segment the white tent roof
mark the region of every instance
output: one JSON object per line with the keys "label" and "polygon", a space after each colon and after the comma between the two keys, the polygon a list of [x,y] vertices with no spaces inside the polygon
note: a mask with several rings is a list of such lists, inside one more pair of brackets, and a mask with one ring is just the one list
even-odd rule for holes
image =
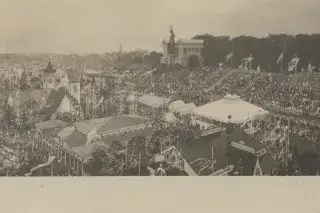
{"label": "white tent roof", "polygon": [[263,119],[269,112],[259,107],[240,99],[240,97],[235,95],[231,95],[229,94],[221,99],[211,103],[198,107],[192,111],[193,114],[210,118],[214,120],[226,123],[229,122],[228,115],[231,115],[230,123],[243,123],[249,120],[258,119]]}
{"label": "white tent roof", "polygon": [[139,102],[152,107],[157,108],[169,103],[170,101],[170,99],[160,97],[147,94],[143,95],[143,96],[139,98]]}
{"label": "white tent roof", "polygon": [[191,112],[196,108],[198,107],[193,103],[189,103],[187,104],[181,105],[177,108],[177,112],[179,112],[181,114],[187,114]]}
{"label": "white tent roof", "polygon": [[186,104],[181,100],[175,100],[177,101],[173,101],[169,106],[170,107],[168,107],[170,112],[175,112],[179,106]]}

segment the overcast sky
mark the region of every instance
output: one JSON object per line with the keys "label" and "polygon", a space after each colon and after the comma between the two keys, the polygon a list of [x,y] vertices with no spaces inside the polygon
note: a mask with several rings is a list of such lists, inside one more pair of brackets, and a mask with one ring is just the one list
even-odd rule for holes
{"label": "overcast sky", "polygon": [[170,23],[174,26],[177,37],[186,38],[192,37],[196,33],[209,33],[215,35],[243,35],[264,36],[270,33],[292,33],[290,34],[320,32],[320,0],[192,0],[0,0],[0,52],[54,52],[101,53],[118,49],[121,44],[125,50],[136,48],[155,50],[160,50],[160,38],[168,38]]}

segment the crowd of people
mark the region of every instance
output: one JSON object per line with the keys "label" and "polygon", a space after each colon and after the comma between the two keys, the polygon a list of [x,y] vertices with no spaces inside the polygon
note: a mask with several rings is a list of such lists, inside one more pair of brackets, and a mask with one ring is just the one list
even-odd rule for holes
{"label": "crowd of people", "polygon": [[180,99],[187,103],[192,102],[199,106],[208,103],[213,95],[217,95],[222,96],[228,94],[237,94],[243,99],[268,109],[272,111],[276,111],[293,115],[305,115],[320,118],[320,97],[317,95],[320,89],[317,85],[320,83],[320,74],[311,72],[297,73],[289,75],[281,73],[268,73],[257,71],[238,69],[234,69],[219,67],[203,67],[197,70],[192,70],[188,68],[184,68],[170,72],[159,72],[155,71],[148,75],[135,76],[137,77],[136,91],[151,92],[158,96],[165,97],[170,97],[174,99]]}

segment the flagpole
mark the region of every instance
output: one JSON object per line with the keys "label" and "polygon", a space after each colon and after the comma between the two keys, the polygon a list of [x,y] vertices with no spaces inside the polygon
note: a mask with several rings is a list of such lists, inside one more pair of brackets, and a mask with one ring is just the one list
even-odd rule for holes
{"label": "flagpole", "polygon": [[231,69],[233,66],[233,55],[231,58]]}
{"label": "flagpole", "polygon": [[127,168],[128,156],[128,150],[127,145],[128,147],[128,141],[126,139],[126,166]]}
{"label": "flagpole", "polygon": [[140,164],[141,158],[141,152],[139,152],[139,159],[138,163],[139,167],[139,175],[140,177],[141,170],[140,166],[141,168],[141,162]]}
{"label": "flagpole", "polygon": [[212,174],[214,171],[214,156],[213,151],[214,153],[213,147],[212,145],[212,157],[211,155],[212,159]]}
{"label": "flagpole", "polygon": [[123,156],[122,154],[121,167],[121,176],[123,176]]}

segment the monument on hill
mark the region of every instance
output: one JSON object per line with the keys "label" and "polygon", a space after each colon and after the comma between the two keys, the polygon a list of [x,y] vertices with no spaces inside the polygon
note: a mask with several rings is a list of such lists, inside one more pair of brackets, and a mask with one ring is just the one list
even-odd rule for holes
{"label": "monument on hill", "polygon": [[175,36],[172,25],[170,28],[170,34],[171,34],[169,39],[168,46],[168,52],[167,50],[168,54],[167,56],[168,58],[168,64],[175,64]]}
{"label": "monument on hill", "polygon": [[175,34],[173,30],[173,27],[171,25],[170,30],[170,36],[169,40],[162,40],[163,57],[161,59],[161,63],[164,64],[170,65],[175,64],[188,65],[188,60],[190,56],[196,56],[198,57],[200,62],[202,61],[202,56],[201,54],[203,46],[204,41],[203,40],[193,39],[181,39],[175,40]]}

